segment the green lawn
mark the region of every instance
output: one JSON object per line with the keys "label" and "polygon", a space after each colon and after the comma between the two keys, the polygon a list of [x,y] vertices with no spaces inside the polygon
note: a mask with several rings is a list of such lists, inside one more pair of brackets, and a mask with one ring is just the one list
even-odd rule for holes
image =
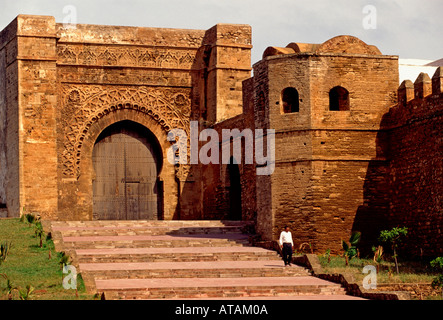
{"label": "green lawn", "polygon": [[[399,274],[396,273],[394,261],[382,261],[377,276],[377,281],[380,283],[431,283],[437,273],[430,268],[429,264],[412,261],[404,261],[399,263]],[[367,259],[355,258],[351,259],[348,266],[345,265],[345,258],[338,256],[331,256],[331,260],[328,264],[328,258],[324,256],[319,256],[319,259],[325,273],[353,273],[356,280],[361,282],[366,275],[362,271],[364,266],[369,265],[376,266],[376,263],[371,259]]]}
{"label": "green lawn", "polygon": [[[30,300],[57,300],[94,299],[94,296],[86,294],[84,283],[79,275],[77,280],[78,298],[74,290],[67,290],[63,288],[62,283],[63,275],[59,263],[61,254],[54,252],[54,246],[51,240],[44,240],[42,249],[39,246],[39,240],[35,235],[35,226],[24,222],[20,222],[19,219],[0,219],[0,244],[6,241],[12,241],[12,246],[6,260],[0,266],[0,274],[6,275],[11,282],[13,287],[17,287],[21,290],[26,290],[26,286],[30,285],[35,288],[33,293],[30,296]],[[0,299],[8,299],[7,282],[3,276],[0,276]],[[15,290],[13,294],[13,299],[19,299],[19,293]],[[49,259],[49,252],[51,248],[52,259]]]}
{"label": "green lawn", "polygon": [[[409,284],[415,283],[424,284],[431,284],[432,280],[439,274],[429,266],[429,262],[409,261],[399,261],[399,274],[396,273],[394,262],[390,259],[387,258],[380,263],[377,275],[377,283],[382,284],[396,284],[400,283]],[[348,266],[346,266],[344,257],[338,256],[332,256],[329,263],[326,255],[319,255],[318,257],[324,273],[333,274],[343,274],[345,273],[352,274],[356,283],[362,283],[363,280],[368,274],[363,273],[364,266],[371,265],[376,266],[376,263],[371,259],[367,259],[355,258],[351,259]],[[425,297],[427,299],[434,299],[441,300],[443,296],[440,295]]]}

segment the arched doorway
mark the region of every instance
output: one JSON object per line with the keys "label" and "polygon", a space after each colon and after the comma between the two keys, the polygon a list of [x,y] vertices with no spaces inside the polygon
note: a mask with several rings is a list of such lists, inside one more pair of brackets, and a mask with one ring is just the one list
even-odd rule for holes
{"label": "arched doorway", "polygon": [[229,214],[228,216],[229,220],[242,220],[242,206],[241,187],[240,172],[239,167],[237,163],[233,157],[231,157],[230,162],[227,166],[227,172],[228,170],[230,184],[229,191]]}
{"label": "arched doorway", "polygon": [[156,137],[145,127],[132,121],[121,121],[110,126],[103,131],[98,138],[93,148],[93,213],[95,218],[101,220],[134,220],[143,219],[156,220],[161,218],[162,208],[162,186],[158,178],[161,161],[161,151]]}

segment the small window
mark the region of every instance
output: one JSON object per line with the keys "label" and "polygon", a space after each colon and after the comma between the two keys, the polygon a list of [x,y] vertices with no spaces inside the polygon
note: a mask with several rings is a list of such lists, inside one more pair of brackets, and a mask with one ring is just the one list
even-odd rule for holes
{"label": "small window", "polygon": [[332,111],[347,111],[350,109],[349,98],[349,93],[345,88],[338,86],[330,90],[329,95],[329,110]]}
{"label": "small window", "polygon": [[294,88],[290,87],[285,89],[282,92],[282,112],[285,113],[290,113],[299,112],[299,96],[298,91]]}

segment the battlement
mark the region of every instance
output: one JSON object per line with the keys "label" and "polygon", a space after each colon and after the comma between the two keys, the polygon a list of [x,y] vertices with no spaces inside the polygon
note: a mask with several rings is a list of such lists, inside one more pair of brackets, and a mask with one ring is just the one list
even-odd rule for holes
{"label": "battlement", "polygon": [[390,109],[383,122],[383,128],[391,128],[403,125],[412,121],[416,121],[429,118],[443,110],[443,76],[442,67],[438,67],[431,79],[427,73],[420,73],[415,82],[408,80],[404,80],[397,89],[398,97],[398,103]]}
{"label": "battlement", "polygon": [[390,172],[389,179],[389,186],[392,196],[390,200],[390,225],[404,225],[411,228],[411,235],[407,241],[411,254],[441,254],[441,247],[434,245],[441,242],[441,233],[438,228],[441,224],[441,209],[440,205],[442,192],[441,184],[442,168],[442,160],[440,151],[442,146],[441,131],[443,116],[442,67],[438,67],[431,79],[427,73],[420,73],[414,83],[410,80],[403,81],[398,89],[398,103],[383,119],[383,126],[387,131],[389,138]]}
{"label": "battlement", "polygon": [[399,105],[405,106],[413,100],[427,99],[426,98],[431,95],[436,97],[442,93],[443,83],[442,79],[443,75],[442,67],[438,67],[431,80],[428,74],[421,72],[413,84],[411,80],[404,80],[401,84],[398,89],[398,101]]}

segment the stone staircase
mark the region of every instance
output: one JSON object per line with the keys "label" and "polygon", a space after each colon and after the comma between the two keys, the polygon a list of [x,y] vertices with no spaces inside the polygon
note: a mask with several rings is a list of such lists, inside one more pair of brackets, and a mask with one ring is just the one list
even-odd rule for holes
{"label": "stone staircase", "polygon": [[73,258],[73,263],[81,273],[88,291],[103,293],[106,299],[295,299],[351,299],[340,285],[309,276],[309,271],[299,266],[285,267],[277,252],[248,245],[252,223],[233,221],[90,221],[86,222],[74,221],[52,221],[50,227],[57,250],[69,252]]}

